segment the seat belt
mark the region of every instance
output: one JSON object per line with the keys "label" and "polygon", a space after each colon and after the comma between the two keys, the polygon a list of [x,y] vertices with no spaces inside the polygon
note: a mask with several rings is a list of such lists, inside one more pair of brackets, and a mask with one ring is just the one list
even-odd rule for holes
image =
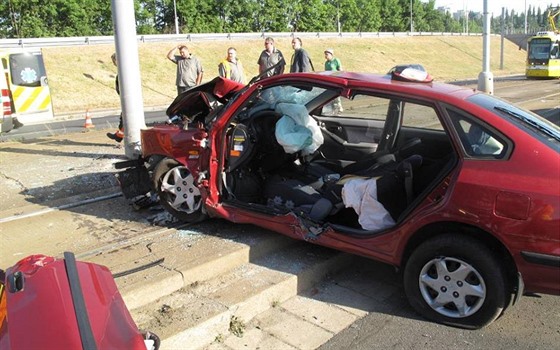
{"label": "seat belt", "polygon": [[407,205],[410,205],[413,199],[413,174],[412,165],[409,161],[404,161],[402,164],[403,170],[402,168],[404,179],[404,183],[407,201]]}

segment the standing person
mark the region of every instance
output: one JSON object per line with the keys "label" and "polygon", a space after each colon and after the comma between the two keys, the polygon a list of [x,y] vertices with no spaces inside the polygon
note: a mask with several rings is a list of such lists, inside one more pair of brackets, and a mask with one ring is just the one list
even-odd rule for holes
{"label": "standing person", "polygon": [[245,84],[245,77],[243,67],[241,61],[237,57],[236,48],[230,47],[227,51],[227,57],[219,64],[218,68],[219,76],[235,81],[240,83]]}
{"label": "standing person", "polygon": [[[261,74],[268,69],[272,67],[284,59],[282,52],[274,47],[274,41],[272,37],[267,37],[264,44],[265,48],[262,52],[257,62],[259,66],[259,74]],[[281,64],[273,70],[268,71],[266,75],[268,77],[275,75],[283,74],[285,67],[285,63]]]}
{"label": "standing person", "polygon": [[294,54],[292,55],[290,73],[300,72],[309,72],[314,71],[314,68],[307,52],[307,51],[302,48],[302,40],[298,37],[292,40],[292,46],[294,49]]}
{"label": "standing person", "polygon": [[[122,113],[121,111],[120,115],[118,128],[115,133],[107,133],[106,136],[111,139],[114,140],[119,143],[123,140],[124,136],[124,131]],[[120,96],[120,91],[118,73],[117,74],[115,80],[115,89],[118,95]],[[113,53],[111,57],[113,63],[117,68],[117,60],[116,53]]]}
{"label": "standing person", "polygon": [[[190,88],[198,85],[201,83],[203,75],[203,69],[200,60],[189,52],[188,48],[184,45],[178,45],[170,50],[167,55],[168,59],[177,65],[177,78],[176,76],[177,93],[180,94]],[[177,49],[179,51],[179,55],[174,54]]]}
{"label": "standing person", "polygon": [[342,70],[342,66],[340,61],[338,58],[334,57],[334,50],[332,49],[328,49],[324,51],[326,61],[325,62],[325,71],[340,71]]}
{"label": "standing person", "polygon": [[[324,51],[326,61],[325,62],[325,71],[342,71],[342,65],[339,59],[334,56],[334,50],[330,48]],[[338,97],[328,105],[332,108],[332,115],[339,115],[343,111],[341,99],[342,98]]]}

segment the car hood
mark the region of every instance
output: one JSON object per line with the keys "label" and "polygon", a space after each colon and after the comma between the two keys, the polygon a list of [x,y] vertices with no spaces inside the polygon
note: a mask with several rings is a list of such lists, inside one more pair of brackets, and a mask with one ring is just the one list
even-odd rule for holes
{"label": "car hood", "polygon": [[245,85],[231,80],[220,77],[217,77],[208,82],[192,88],[178,95],[167,109],[166,113],[168,117],[172,117],[176,115],[192,115],[202,108],[208,108],[213,109],[212,104],[217,103],[224,104],[228,102],[230,98],[234,96],[236,92],[240,91]]}

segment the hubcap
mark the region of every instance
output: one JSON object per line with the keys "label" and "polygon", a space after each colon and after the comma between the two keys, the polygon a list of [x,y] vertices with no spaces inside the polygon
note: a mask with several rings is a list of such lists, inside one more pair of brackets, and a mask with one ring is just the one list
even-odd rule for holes
{"label": "hubcap", "polygon": [[189,214],[199,210],[201,203],[201,198],[200,191],[194,182],[194,178],[185,166],[179,166],[172,169],[165,174],[162,180],[161,189],[166,195],[166,201],[175,209]]}
{"label": "hubcap", "polygon": [[484,302],[486,295],[486,287],[483,279],[479,272],[471,265],[459,259],[442,257],[434,259],[428,262],[422,269],[419,276],[419,285],[422,296],[428,305],[437,312],[445,316],[453,318],[462,318],[470,316],[477,312]]}

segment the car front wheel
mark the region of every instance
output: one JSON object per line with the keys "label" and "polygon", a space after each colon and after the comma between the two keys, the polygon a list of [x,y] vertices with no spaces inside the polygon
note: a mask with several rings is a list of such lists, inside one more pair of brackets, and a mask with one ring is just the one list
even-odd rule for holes
{"label": "car front wheel", "polygon": [[202,211],[202,199],[200,191],[191,172],[184,166],[172,159],[163,159],[156,167],[153,174],[153,185],[160,198],[161,204],[175,217],[181,221],[188,222],[194,222],[199,221],[205,217]]}
{"label": "car front wheel", "polygon": [[406,264],[404,272],[404,284],[407,297],[414,309],[426,318],[443,324],[470,329],[477,329],[485,326],[492,322],[503,312],[509,301],[506,283],[505,275],[499,261],[487,247],[478,241],[462,235],[444,235],[429,240],[417,247]]}

